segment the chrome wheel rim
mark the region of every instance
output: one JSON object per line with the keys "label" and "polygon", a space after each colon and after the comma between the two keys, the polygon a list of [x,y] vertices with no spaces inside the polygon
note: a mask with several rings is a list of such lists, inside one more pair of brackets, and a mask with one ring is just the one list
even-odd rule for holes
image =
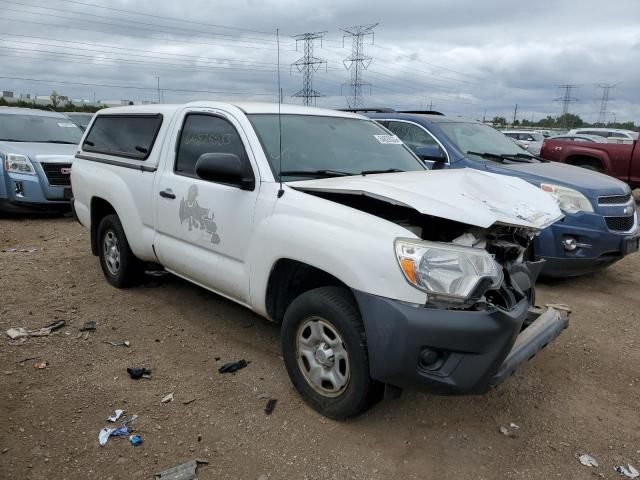
{"label": "chrome wheel rim", "polygon": [[115,234],[112,230],[108,230],[104,236],[103,245],[103,254],[106,266],[110,274],[116,276],[119,272],[121,264],[119,243]]}
{"label": "chrome wheel rim", "polygon": [[298,366],[308,384],[317,392],[328,397],[336,397],[342,394],[348,385],[350,378],[350,367],[349,356],[343,340],[338,331],[327,321],[318,317],[312,317],[303,321],[297,330],[296,339],[296,347]]}

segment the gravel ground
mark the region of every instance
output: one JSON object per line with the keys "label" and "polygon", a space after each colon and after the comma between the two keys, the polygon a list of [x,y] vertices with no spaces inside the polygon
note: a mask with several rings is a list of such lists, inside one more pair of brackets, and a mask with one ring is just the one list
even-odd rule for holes
{"label": "gravel ground", "polygon": [[[488,395],[469,397],[441,397],[407,390],[399,400],[383,402],[358,419],[340,423],[324,419],[305,405],[292,388],[280,356],[278,327],[233,303],[172,276],[149,278],[144,286],[128,290],[115,290],[104,281],[97,259],[90,254],[88,232],[70,218],[37,218],[29,219],[0,219],[0,250],[18,247],[37,251],[0,252],[0,331],[13,327],[39,328],[61,318],[67,325],[48,337],[29,339],[22,343],[0,338],[0,479],[152,478],[154,473],[196,457],[210,462],[198,469],[198,478],[295,479],[385,479],[389,478],[560,479],[623,478],[612,467],[625,462],[640,466],[640,340],[639,320],[640,254],[628,258],[605,271],[579,279],[539,284],[538,303],[569,303],[574,309],[569,329],[510,380]],[[111,438],[104,448],[98,445],[98,433],[116,407],[141,416],[134,426],[145,442],[136,448],[123,438]],[[221,363],[242,358],[252,361],[248,367],[232,375],[217,374]],[[152,379],[130,380],[126,367],[152,367]],[[601,463],[599,468],[582,467],[575,455],[587,451]],[[278,399],[273,415],[264,415],[265,395]],[[98,330],[81,335],[78,328],[93,319]],[[508,437],[499,430],[512,422],[520,426]],[[104,342],[129,340],[130,347],[114,347]],[[174,401],[162,405],[161,398],[173,391]],[[49,362],[45,369],[33,368],[38,361]]]}

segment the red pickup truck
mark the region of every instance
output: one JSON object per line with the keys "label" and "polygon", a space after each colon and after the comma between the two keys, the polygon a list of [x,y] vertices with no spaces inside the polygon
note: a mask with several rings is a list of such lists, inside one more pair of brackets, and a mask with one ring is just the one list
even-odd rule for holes
{"label": "red pickup truck", "polygon": [[539,156],[549,160],[575,165],[605,173],[629,184],[632,189],[640,186],[640,148],[638,139],[632,144],[619,144],[576,142],[564,139],[555,140],[551,138],[544,140]]}

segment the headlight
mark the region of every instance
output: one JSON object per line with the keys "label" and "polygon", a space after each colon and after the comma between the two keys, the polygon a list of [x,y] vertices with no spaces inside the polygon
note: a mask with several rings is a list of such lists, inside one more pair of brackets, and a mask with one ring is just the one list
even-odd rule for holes
{"label": "headlight", "polygon": [[552,194],[556,199],[561,210],[567,213],[576,213],[580,211],[588,212],[592,212],[594,211],[590,201],[581,193],[573,189],[556,185],[541,183],[541,189]]}
{"label": "headlight", "polygon": [[20,173],[34,175],[35,171],[30,161],[26,156],[18,154],[12,154],[10,153],[5,155],[4,166],[4,170],[8,172]]}
{"label": "headlight", "polygon": [[[503,280],[502,268],[485,249],[467,247],[444,243],[406,239],[397,239],[395,243],[396,255],[401,268],[407,280],[414,286],[429,293],[435,297],[441,296],[453,300],[463,301],[472,296],[479,297],[489,288],[498,288]],[[482,282],[484,287],[482,292],[477,290]]]}

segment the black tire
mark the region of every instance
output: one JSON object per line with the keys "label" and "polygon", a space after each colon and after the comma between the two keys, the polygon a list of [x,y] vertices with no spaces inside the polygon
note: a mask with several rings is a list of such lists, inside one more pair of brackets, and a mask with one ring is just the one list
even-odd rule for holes
{"label": "black tire", "polygon": [[[382,397],[383,385],[370,378],[366,335],[357,305],[350,291],[339,287],[321,287],[304,293],[297,297],[286,310],[282,326],[281,338],[284,361],[289,375],[294,386],[308,404],[322,415],[338,420],[342,420],[359,415],[371,406]],[[302,369],[307,365],[298,354],[297,341],[299,330],[314,317],[327,324],[337,332],[340,342],[348,356],[349,379],[343,389],[332,396],[325,395],[312,386]]]}
{"label": "black tire", "polygon": [[[103,272],[108,282],[113,286],[119,288],[126,288],[140,284],[144,278],[144,264],[135,256],[131,250],[120,221],[117,215],[113,214],[104,217],[98,226],[97,237],[98,254]],[[108,259],[109,255],[106,244],[107,237],[109,237],[111,242],[115,240],[119,254],[116,269]]]}

